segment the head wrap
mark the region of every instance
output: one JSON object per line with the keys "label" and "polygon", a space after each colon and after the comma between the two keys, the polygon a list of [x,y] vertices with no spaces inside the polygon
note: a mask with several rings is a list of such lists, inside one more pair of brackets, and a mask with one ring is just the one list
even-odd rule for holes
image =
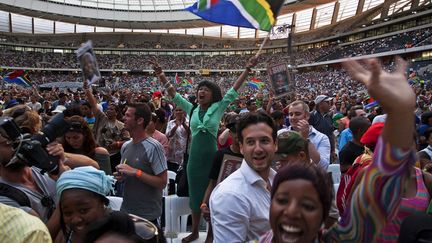
{"label": "head wrap", "polygon": [[63,191],[69,189],[82,189],[90,191],[105,197],[113,190],[113,186],[115,179],[111,176],[106,175],[104,171],[98,170],[91,166],[85,166],[83,167],[79,167],[72,170],[66,171],[62,173],[56,184],[57,196],[60,198]]}

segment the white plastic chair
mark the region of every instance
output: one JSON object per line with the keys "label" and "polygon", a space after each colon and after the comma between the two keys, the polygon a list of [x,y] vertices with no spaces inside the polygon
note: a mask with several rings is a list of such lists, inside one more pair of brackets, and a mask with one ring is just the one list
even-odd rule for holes
{"label": "white plastic chair", "polygon": [[330,164],[327,170],[327,172],[331,172],[334,185],[335,184],[339,184],[341,180],[340,164]]}
{"label": "white plastic chair", "polygon": [[[167,179],[167,183],[166,187],[163,190],[163,196],[168,196],[168,189],[170,181],[171,180],[175,180],[176,176],[176,173],[172,171],[169,171],[168,169],[167,175],[168,173]],[[177,190],[177,186],[175,184],[175,190]]]}
{"label": "white plastic chair", "polygon": [[177,238],[180,232],[186,232],[187,220],[188,216],[192,213],[189,204],[189,197],[179,197],[176,195],[165,196],[165,238]]}
{"label": "white plastic chair", "polygon": [[109,203],[108,207],[115,211],[120,211],[121,206],[123,201],[123,198],[121,197],[109,196],[106,198],[108,198],[110,202]]}
{"label": "white plastic chair", "polygon": [[336,198],[337,190],[338,192],[339,183],[335,184],[333,184],[334,190],[334,194]]}

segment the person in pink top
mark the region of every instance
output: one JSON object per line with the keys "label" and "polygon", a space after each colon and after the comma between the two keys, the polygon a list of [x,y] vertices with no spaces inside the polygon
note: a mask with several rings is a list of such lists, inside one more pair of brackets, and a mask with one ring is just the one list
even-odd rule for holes
{"label": "person in pink top", "polygon": [[152,113],[151,120],[146,128],[146,130],[147,134],[156,140],[160,143],[161,143],[164,149],[165,158],[168,155],[169,143],[168,139],[165,134],[162,133],[156,129],[156,125],[158,118],[158,116],[154,113]]}

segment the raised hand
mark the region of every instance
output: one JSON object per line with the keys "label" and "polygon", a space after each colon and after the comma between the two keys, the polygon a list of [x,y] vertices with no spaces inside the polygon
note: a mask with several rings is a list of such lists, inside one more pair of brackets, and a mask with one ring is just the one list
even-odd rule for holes
{"label": "raised hand", "polygon": [[246,68],[250,69],[251,68],[256,66],[258,62],[258,58],[256,56],[252,56],[248,61],[246,65]]}
{"label": "raised hand", "polygon": [[383,109],[387,112],[387,116],[384,128],[382,134],[383,140],[395,147],[407,149],[412,147],[413,141],[412,137],[414,132],[414,117],[413,113],[415,108],[415,94],[409,85],[405,76],[406,62],[398,57],[396,60],[397,68],[395,72],[391,73],[385,72],[381,67],[376,59],[366,60],[366,68],[362,66],[356,61],[349,61],[343,64],[353,78],[364,83],[370,95],[379,102]]}
{"label": "raised hand", "polygon": [[377,59],[373,59],[365,60],[365,68],[358,61],[350,60],[344,63],[344,66],[353,78],[364,83],[370,95],[379,102],[380,105],[389,113],[396,111],[402,113],[406,112],[411,113],[415,106],[415,95],[408,83],[405,74],[407,64],[402,58],[398,57],[396,59],[396,64],[397,68],[395,72],[390,73],[383,70]]}
{"label": "raised hand", "polygon": [[58,156],[62,162],[63,161],[65,160],[65,153],[62,144],[61,144],[56,141],[49,143],[46,147],[46,149],[49,155],[54,156]]}
{"label": "raised hand", "polygon": [[299,120],[296,126],[294,126],[295,130],[299,132],[305,140],[309,138],[309,133],[310,127],[308,121],[304,119],[300,120]]}
{"label": "raised hand", "polygon": [[153,58],[147,62],[151,65],[152,65],[152,69],[154,70],[156,75],[158,75],[162,73],[163,71],[156,59],[157,58]]}

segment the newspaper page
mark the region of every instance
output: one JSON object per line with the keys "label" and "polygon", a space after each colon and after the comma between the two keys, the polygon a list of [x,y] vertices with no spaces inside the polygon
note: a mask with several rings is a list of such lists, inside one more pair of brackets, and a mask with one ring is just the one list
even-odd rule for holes
{"label": "newspaper page", "polygon": [[76,52],[77,58],[80,63],[83,76],[83,80],[87,80],[89,84],[90,85],[94,83],[99,80],[101,76],[97,63],[95,55],[93,51],[92,41],[90,40],[89,40],[80,47]]}
{"label": "newspaper page", "polygon": [[217,183],[218,184],[239,168],[240,168],[243,158],[227,154],[225,154],[223,158],[221,167],[218,178]]}
{"label": "newspaper page", "polygon": [[280,64],[278,64],[271,66],[267,67],[267,71],[274,93],[274,95],[276,98],[284,96],[288,94],[290,90],[289,91],[290,77],[287,65],[284,63]]}

